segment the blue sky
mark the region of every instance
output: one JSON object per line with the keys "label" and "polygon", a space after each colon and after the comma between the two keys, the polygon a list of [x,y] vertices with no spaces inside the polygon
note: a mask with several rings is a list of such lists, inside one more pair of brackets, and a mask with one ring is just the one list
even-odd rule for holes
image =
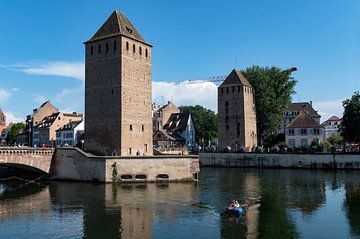
{"label": "blue sky", "polygon": [[94,0],[36,1],[17,0],[0,2],[0,106],[8,116],[9,122],[22,119],[43,101],[49,99],[61,110],[83,112],[84,52],[83,42],[91,37],[114,10],[118,9],[124,13],[148,42],[154,45],[153,52],[153,98],[158,103],[163,103],[167,100],[172,100],[177,104],[201,104],[216,111],[216,86],[211,83],[186,85],[182,84],[176,85],[169,83],[220,75],[226,75],[235,67],[242,69],[254,65],[287,67],[296,66],[299,70],[293,74],[298,81],[293,101],[312,101],[324,120],[333,114],[341,115],[341,101],[360,89],[360,0],[322,0],[266,1],[262,0],[196,1],[187,0],[177,1],[160,0],[156,1],[137,0],[107,1]]}

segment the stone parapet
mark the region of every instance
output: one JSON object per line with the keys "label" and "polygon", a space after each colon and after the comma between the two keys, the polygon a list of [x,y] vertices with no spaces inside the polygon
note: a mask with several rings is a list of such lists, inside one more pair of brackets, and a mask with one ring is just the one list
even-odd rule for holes
{"label": "stone parapet", "polygon": [[263,168],[298,168],[321,169],[360,169],[360,154],[284,154],[267,154],[245,153],[201,153],[199,156],[199,160],[200,166],[207,167],[240,167]]}

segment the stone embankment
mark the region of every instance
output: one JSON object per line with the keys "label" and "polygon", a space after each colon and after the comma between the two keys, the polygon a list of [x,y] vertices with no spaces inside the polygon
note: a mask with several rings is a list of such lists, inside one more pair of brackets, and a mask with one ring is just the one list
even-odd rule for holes
{"label": "stone embankment", "polygon": [[200,166],[207,167],[234,167],[269,168],[298,168],[321,169],[360,169],[360,154],[282,154],[268,154],[246,153],[199,153],[199,160]]}
{"label": "stone embankment", "polygon": [[169,155],[163,156],[118,157],[114,156],[95,156],[84,152],[76,148],[63,148],[55,150],[54,165],[55,169],[52,178],[57,179],[108,182],[146,182],[169,181],[192,181],[197,180],[199,170],[199,162],[197,156],[173,156]]}

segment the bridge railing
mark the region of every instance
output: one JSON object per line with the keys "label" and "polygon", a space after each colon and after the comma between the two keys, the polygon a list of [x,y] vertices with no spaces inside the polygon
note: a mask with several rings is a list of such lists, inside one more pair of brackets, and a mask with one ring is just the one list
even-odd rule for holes
{"label": "bridge railing", "polygon": [[2,154],[9,155],[13,154],[20,155],[18,154],[25,155],[30,155],[28,154],[35,155],[51,155],[54,153],[55,149],[53,148],[39,148],[21,147],[0,147],[0,155]]}

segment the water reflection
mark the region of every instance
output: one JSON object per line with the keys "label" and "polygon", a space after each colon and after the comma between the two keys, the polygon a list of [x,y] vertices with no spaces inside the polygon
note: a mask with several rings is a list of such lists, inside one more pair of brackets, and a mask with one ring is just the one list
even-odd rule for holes
{"label": "water reflection", "polygon": [[[0,201],[0,233],[5,238],[154,238],[293,238],[324,237],[333,238],[360,237],[360,173],[356,171],[339,172],[325,171],[295,170],[214,169],[203,168],[199,183],[143,184],[101,184],[62,182],[53,182],[49,184],[25,184],[19,183],[1,184]],[[252,205],[245,218],[238,220],[220,214],[233,198],[243,202],[256,195],[262,195],[261,203]]]}

